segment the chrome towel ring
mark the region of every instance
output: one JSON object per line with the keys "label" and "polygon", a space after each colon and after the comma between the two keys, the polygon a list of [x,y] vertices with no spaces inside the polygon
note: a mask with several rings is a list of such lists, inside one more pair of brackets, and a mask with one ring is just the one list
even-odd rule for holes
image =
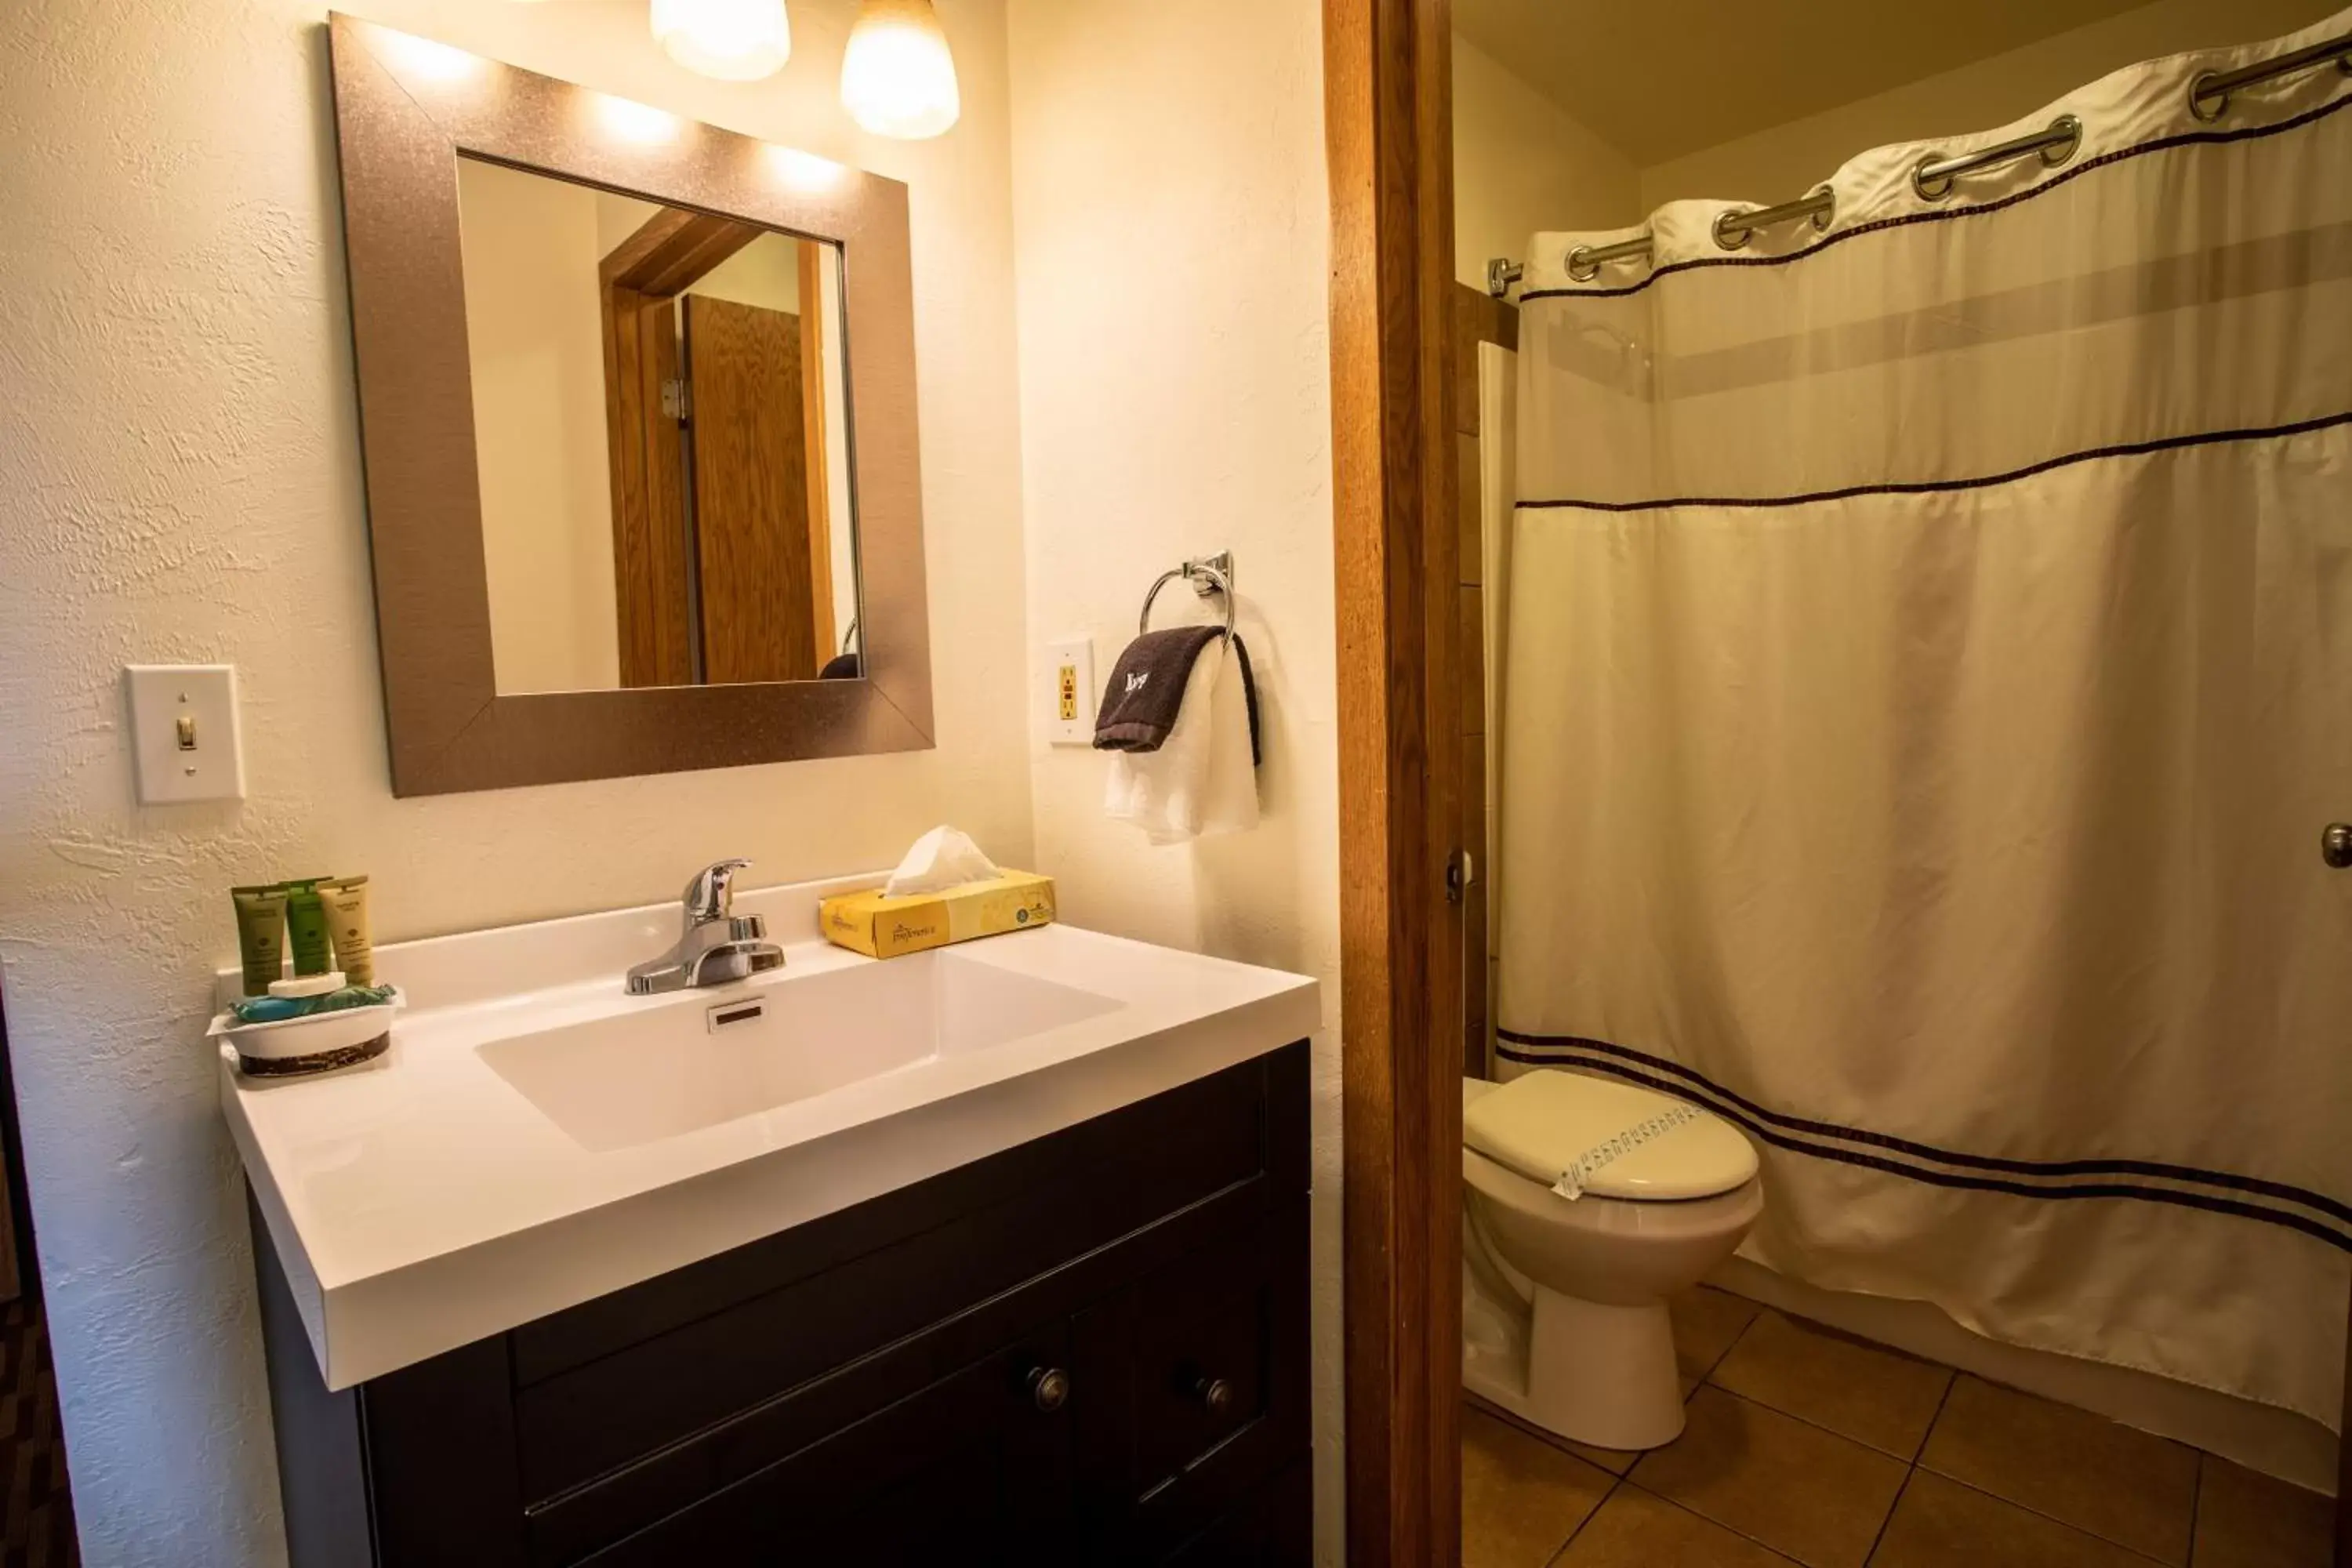
{"label": "chrome towel ring", "polygon": [[1202,598],[1213,593],[1223,595],[1224,606],[1223,631],[1229,639],[1235,629],[1236,605],[1232,585],[1234,564],[1230,551],[1213,556],[1185,561],[1181,566],[1160,574],[1148,591],[1139,620],[1139,636],[1149,632],[1151,607],[1161,589],[1179,579],[1189,581]]}

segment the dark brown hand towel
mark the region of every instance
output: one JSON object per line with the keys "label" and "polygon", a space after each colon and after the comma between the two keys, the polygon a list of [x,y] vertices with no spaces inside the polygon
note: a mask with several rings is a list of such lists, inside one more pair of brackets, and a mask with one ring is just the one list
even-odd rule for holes
{"label": "dark brown hand towel", "polygon": [[1218,626],[1193,626],[1141,634],[1123,650],[1114,667],[1098,711],[1093,745],[1096,749],[1144,752],[1159,750],[1176,722],[1193,664],[1204,649],[1224,633]]}
{"label": "dark brown hand towel", "polygon": [[1237,634],[1231,637],[1233,649],[1237,658],[1243,682],[1251,746],[1253,768],[1263,765],[1263,756],[1258,694],[1255,687],[1254,671],[1244,642]]}

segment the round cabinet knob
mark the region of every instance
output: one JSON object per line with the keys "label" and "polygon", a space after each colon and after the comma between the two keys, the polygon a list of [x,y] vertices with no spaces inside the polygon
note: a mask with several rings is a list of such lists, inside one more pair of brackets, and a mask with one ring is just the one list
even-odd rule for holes
{"label": "round cabinet knob", "polygon": [[1027,1384],[1034,1405],[1039,1411],[1048,1413],[1058,1411],[1067,1403],[1070,1391],[1070,1380],[1067,1372],[1058,1368],[1036,1368],[1029,1374]]}
{"label": "round cabinet knob", "polygon": [[1202,1405],[1212,1415],[1221,1417],[1230,1415],[1237,1403],[1236,1391],[1227,1380],[1203,1378],[1195,1386],[1195,1394]]}
{"label": "round cabinet knob", "polygon": [[2323,859],[2328,867],[2340,869],[2352,868],[2352,824],[2339,823],[2329,824],[2324,830],[2322,841]]}

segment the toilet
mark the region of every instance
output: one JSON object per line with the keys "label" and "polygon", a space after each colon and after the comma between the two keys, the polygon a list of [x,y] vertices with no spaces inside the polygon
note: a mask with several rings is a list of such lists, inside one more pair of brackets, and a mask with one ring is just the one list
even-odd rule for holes
{"label": "toilet", "polygon": [[1683,1100],[1612,1079],[1545,1068],[1500,1083],[1464,1080],[1464,1382],[1466,1389],[1515,1417],[1566,1437],[1608,1449],[1636,1450],[1664,1446],[1682,1432],[1684,1410],[1666,1301],[1730,1256],[1762,1211],[1758,1155],[1746,1137],[1726,1121]]}

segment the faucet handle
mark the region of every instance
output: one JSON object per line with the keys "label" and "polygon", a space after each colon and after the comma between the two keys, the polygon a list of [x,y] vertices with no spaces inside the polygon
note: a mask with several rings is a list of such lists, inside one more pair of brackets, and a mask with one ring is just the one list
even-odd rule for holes
{"label": "faucet handle", "polygon": [[714,863],[697,874],[685,889],[683,900],[688,922],[704,923],[728,918],[731,911],[731,886],[734,875],[751,865],[748,859],[731,858]]}

